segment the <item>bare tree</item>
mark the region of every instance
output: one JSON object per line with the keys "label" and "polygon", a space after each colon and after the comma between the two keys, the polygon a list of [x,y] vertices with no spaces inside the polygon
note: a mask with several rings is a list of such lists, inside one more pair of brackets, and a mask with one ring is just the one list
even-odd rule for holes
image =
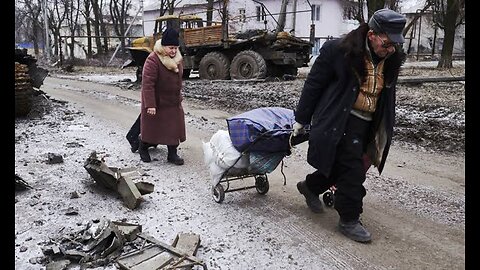
{"label": "bare tree", "polygon": [[385,8],[386,1],[384,0],[367,0],[367,5],[368,15],[367,17],[368,19],[372,17],[374,12],[378,10],[378,9],[382,9]]}
{"label": "bare tree", "polygon": [[[93,21],[92,21],[95,34],[95,41],[97,49],[97,53],[100,54],[106,53],[108,50],[108,40],[106,40],[106,35],[107,35],[105,23],[104,21],[102,8],[103,6],[103,1],[101,0],[89,0],[91,1],[92,9],[94,17]],[[102,46],[101,38],[102,34],[105,38],[104,39],[104,43]]]}
{"label": "bare tree", "polygon": [[25,34],[27,31],[27,25],[26,21],[27,19],[27,15],[24,8],[15,5],[15,30],[16,28],[15,35],[15,42],[22,42],[26,40],[27,38]]}
{"label": "bare tree", "polygon": [[205,0],[208,2],[207,5],[207,26],[210,26],[212,23],[213,17],[212,19],[214,4],[214,0]]}
{"label": "bare tree", "polygon": [[50,4],[47,7],[47,12],[48,22],[49,28],[52,33],[53,37],[54,55],[58,56],[62,47],[60,42],[61,30],[63,23],[66,17],[66,14],[64,9],[65,5],[64,0],[51,0]]}
{"label": "bare tree", "polygon": [[120,41],[121,51],[124,52],[125,50],[125,37],[127,27],[127,23],[128,11],[131,6],[131,0],[111,0],[109,5],[111,17],[112,17],[112,22],[114,30],[117,36],[120,36]]}
{"label": "bare tree", "polygon": [[455,36],[455,32],[458,26],[464,23],[465,17],[465,4],[464,0],[432,0],[434,9],[434,21],[435,25],[444,31],[444,37],[440,59],[438,63],[437,68],[452,68],[452,59]]}
{"label": "bare tree", "polygon": [[92,20],[91,15],[92,9],[90,0],[81,0],[83,1],[84,9],[81,11],[83,16],[85,19],[86,27],[87,43],[87,50],[86,52],[87,58],[91,58],[93,54],[92,49],[92,40],[91,36],[92,36],[91,26],[91,22]]}
{"label": "bare tree", "polygon": [[37,58],[39,57],[39,42],[42,35],[42,31],[43,27],[39,18],[42,10],[40,0],[25,0],[17,2],[25,8],[24,10],[26,12],[24,13],[26,21],[25,22],[27,25],[26,30],[27,38],[32,41],[34,48],[34,52]]}
{"label": "bare tree", "polygon": [[[373,15],[373,13],[379,9],[388,8],[394,10],[398,10],[398,5],[400,0],[344,0],[342,1],[344,8],[344,18],[354,19],[361,23],[363,22],[367,22],[369,18]],[[366,3],[367,9],[367,16],[365,16],[364,11],[364,7]]]}
{"label": "bare tree", "polygon": [[79,30],[78,25],[79,12],[79,8],[80,0],[67,0],[65,1],[65,5],[66,21],[67,27],[70,33],[70,43],[66,42],[69,46],[70,50],[70,58],[73,59],[75,58],[74,52],[75,44],[75,36],[76,30]]}

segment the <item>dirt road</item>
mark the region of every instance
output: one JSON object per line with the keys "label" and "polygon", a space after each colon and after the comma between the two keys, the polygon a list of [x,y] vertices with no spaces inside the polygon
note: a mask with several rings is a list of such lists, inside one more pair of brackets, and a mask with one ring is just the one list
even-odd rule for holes
{"label": "dirt road", "polygon": [[[228,193],[221,204],[214,202],[211,194],[209,173],[203,162],[202,141],[208,141],[217,130],[226,128],[225,119],[233,114],[188,100],[184,102],[187,126],[187,141],[181,145],[180,153],[185,159],[185,166],[175,166],[166,162],[166,149],[160,146],[151,151],[153,163],[141,163],[138,154],[131,153],[124,136],[138,114],[139,92],[104,84],[48,77],[41,89],[54,100],[66,100],[67,104],[54,102],[55,110],[39,119],[16,121],[16,172],[36,188],[16,195],[15,213],[16,247],[15,269],[41,269],[40,265],[33,263],[30,259],[42,255],[40,248],[47,238],[92,219],[103,217],[113,220],[122,219],[142,224],[143,231],[168,243],[180,232],[194,232],[201,236],[201,245],[196,256],[205,261],[210,269],[465,269],[465,165],[463,153],[458,155],[425,151],[394,145],[382,176],[373,169],[369,170],[366,181],[367,195],[364,200],[363,223],[372,234],[373,240],[371,244],[362,244],[351,241],[335,230],[339,215],[329,207],[323,215],[310,212],[294,185],[313,169],[305,162],[307,143],[296,146],[292,155],[285,158],[283,171],[287,177],[286,186],[279,168],[269,175],[270,191],[265,195],[260,195],[253,189]],[[124,167],[136,166],[146,172],[144,179],[155,184],[155,192],[144,196],[145,200],[138,209],[128,210],[119,198],[97,187],[82,166],[92,149],[106,153],[106,163],[111,166]],[[48,165],[43,161],[48,152],[62,153],[65,160],[63,164]],[[78,216],[65,215],[65,209],[71,207],[77,208]],[[79,191],[80,197],[72,200],[69,195],[73,191]],[[72,141],[77,143],[78,147],[68,147]]]}

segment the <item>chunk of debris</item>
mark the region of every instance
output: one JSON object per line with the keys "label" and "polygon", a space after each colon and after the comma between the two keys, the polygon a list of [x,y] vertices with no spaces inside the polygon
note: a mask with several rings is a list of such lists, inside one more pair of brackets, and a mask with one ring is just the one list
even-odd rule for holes
{"label": "chunk of debris", "polygon": [[54,164],[63,163],[63,156],[58,154],[52,153],[48,153],[47,156],[47,164]]}
{"label": "chunk of debris", "polygon": [[118,192],[123,199],[125,205],[130,209],[134,209],[139,206],[142,200],[141,196],[150,193],[154,191],[154,185],[146,182],[140,182],[134,183],[133,179],[142,175],[139,171],[132,168],[122,168],[110,167],[105,164],[104,160],[97,157],[96,151],[93,151],[84,163],[84,167],[87,171],[97,183],[111,190]]}
{"label": "chunk of debris", "polygon": [[67,269],[68,266],[71,262],[68,260],[61,260],[59,261],[55,261],[48,264],[47,263],[46,270],[62,270]]}
{"label": "chunk of debris", "polygon": [[50,237],[46,247],[42,248],[43,257],[38,262],[47,265],[46,269],[58,270],[63,269],[72,269],[80,265],[80,269],[94,268],[114,264],[120,269],[127,270],[177,269],[190,269],[194,266],[201,266],[207,270],[206,264],[195,256],[200,244],[200,236],[193,233],[179,233],[171,245],[166,244],[142,232],[142,225],[120,221],[112,221],[105,219],[98,219],[89,221],[81,230],[58,237]]}
{"label": "chunk of debris", "polygon": [[15,191],[23,191],[28,189],[32,189],[32,187],[24,180],[19,176],[16,173],[15,176]]}
{"label": "chunk of debris", "polygon": [[[49,246],[41,250],[47,259],[44,261],[48,261],[47,269],[65,269],[72,264],[80,264],[82,270],[87,266],[92,267],[104,266],[112,263],[122,254],[125,243],[130,239],[136,238],[134,236],[125,234],[126,231],[137,234],[141,232],[141,226],[136,224],[112,222],[106,219],[101,219],[88,222],[85,227],[78,231],[55,238],[50,238]],[[129,227],[131,230],[120,229],[118,224],[123,227]]]}

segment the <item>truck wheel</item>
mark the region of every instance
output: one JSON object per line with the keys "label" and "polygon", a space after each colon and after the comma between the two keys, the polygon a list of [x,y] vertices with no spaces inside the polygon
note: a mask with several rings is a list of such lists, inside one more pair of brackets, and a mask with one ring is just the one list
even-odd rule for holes
{"label": "truck wheel", "polygon": [[246,50],[240,52],[233,58],[230,69],[230,76],[232,79],[236,79],[240,80],[245,79],[261,79],[266,77],[267,73],[267,67],[265,59],[258,53],[254,51],[250,50]]}
{"label": "truck wheel", "polygon": [[199,75],[201,79],[214,80],[218,79],[220,80],[229,79],[229,70],[230,62],[227,56],[222,53],[218,52],[210,52],[205,55],[201,60],[199,64]]}

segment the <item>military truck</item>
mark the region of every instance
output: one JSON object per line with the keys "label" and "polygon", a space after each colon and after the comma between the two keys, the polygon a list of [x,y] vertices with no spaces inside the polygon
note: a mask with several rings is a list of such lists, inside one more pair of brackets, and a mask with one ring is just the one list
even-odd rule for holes
{"label": "military truck", "polygon": [[179,30],[180,36],[180,50],[184,59],[184,78],[188,78],[192,71],[198,72],[200,78],[210,80],[222,80],[231,79],[235,80],[250,79],[261,79],[267,77],[279,77],[285,74],[296,76],[298,68],[308,66],[310,58],[312,43],[284,32],[282,26],[278,27],[276,31],[269,31],[260,29],[248,31],[231,35],[228,32],[228,22],[224,19],[220,22],[209,21],[210,25],[204,26],[205,21],[200,17],[193,15],[166,15],[156,18],[153,36],[134,39],[129,49],[132,59],[126,62],[122,67],[137,66],[137,81],[141,81],[141,74],[143,65],[147,56],[151,52],[156,41],[161,38],[161,33],[168,25]]}

